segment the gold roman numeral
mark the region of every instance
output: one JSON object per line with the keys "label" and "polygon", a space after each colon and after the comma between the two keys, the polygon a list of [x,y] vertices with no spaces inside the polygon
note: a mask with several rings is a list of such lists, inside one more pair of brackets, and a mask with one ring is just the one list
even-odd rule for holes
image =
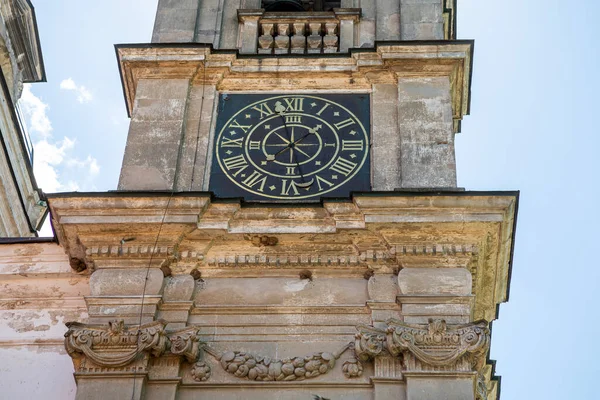
{"label": "gold roman numeral", "polygon": [[250,141],[249,145],[249,149],[252,150],[259,150],[261,149],[261,145],[260,141]]}
{"label": "gold roman numeral", "polygon": [[294,112],[303,112],[304,98],[284,98],[284,100],[287,106],[285,112],[293,111]]}
{"label": "gold roman numeral", "polygon": [[242,125],[237,122],[237,120],[235,120],[230,124],[230,128],[236,128],[243,129],[241,130],[245,133],[250,129],[252,125]]}
{"label": "gold roman numeral", "polygon": [[274,114],[274,112],[270,108],[267,103],[262,103],[258,105],[251,108],[260,113],[260,117],[261,121],[264,117],[267,117]]}
{"label": "gold roman numeral", "polygon": [[232,139],[225,137],[223,137],[223,139],[221,143],[221,147],[226,147],[241,148],[242,146],[243,138],[236,139]]}
{"label": "gold roman numeral", "polygon": [[319,191],[322,191],[323,189],[322,185],[323,183],[326,184],[330,187],[334,186],[334,184],[321,177],[317,175],[315,177],[318,185]]}
{"label": "gold roman numeral", "polygon": [[245,179],[245,180],[241,182],[246,185],[251,188],[252,188],[257,185],[260,185],[256,190],[263,192],[267,179],[267,177],[260,173],[256,171],[253,171],[253,173]]}
{"label": "gold roman numeral", "polygon": [[288,185],[288,180],[284,179],[282,181],[282,188],[281,195],[289,196],[290,195],[290,191],[294,191],[292,195],[299,195],[299,192],[295,182],[292,179]]}
{"label": "gold roman numeral", "polygon": [[296,167],[286,167],[286,175],[296,175],[296,171],[295,173]]}
{"label": "gold roman numeral", "polygon": [[363,151],[364,149],[364,141],[360,140],[342,140],[342,151]]}
{"label": "gold roman numeral", "polygon": [[302,117],[300,116],[287,115],[286,114],[285,119],[286,124],[297,123],[299,124],[302,123]]}
{"label": "gold roman numeral", "polygon": [[326,105],[322,107],[320,111],[315,114],[319,116],[331,105],[328,103],[326,104],[324,104]]}
{"label": "gold roman numeral", "polygon": [[233,175],[235,177],[248,167],[247,162],[243,155],[240,155],[224,159],[223,158],[223,162],[228,171],[237,170]]}
{"label": "gold roman numeral", "polygon": [[337,129],[339,130],[352,125],[356,123],[355,122],[352,118],[348,118],[348,119],[339,122],[335,124],[334,124],[336,128]]}
{"label": "gold roman numeral", "polygon": [[357,165],[358,164],[348,160],[341,157],[339,157],[335,162],[330,168],[330,169],[346,176],[348,176]]}

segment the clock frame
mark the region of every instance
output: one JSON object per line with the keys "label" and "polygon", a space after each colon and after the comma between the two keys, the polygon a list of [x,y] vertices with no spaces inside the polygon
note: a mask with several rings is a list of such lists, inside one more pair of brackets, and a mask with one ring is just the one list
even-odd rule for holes
{"label": "clock frame", "polygon": [[279,202],[318,201],[322,197],[349,197],[353,191],[370,191],[370,99],[368,94],[221,94],[219,98],[217,121],[213,146],[213,156],[209,188],[218,198],[241,197],[250,201],[275,201]]}

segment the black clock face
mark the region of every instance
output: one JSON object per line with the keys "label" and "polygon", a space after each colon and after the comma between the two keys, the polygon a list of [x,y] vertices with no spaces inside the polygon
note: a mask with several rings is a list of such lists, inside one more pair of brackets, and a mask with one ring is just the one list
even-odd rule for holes
{"label": "black clock face", "polygon": [[218,197],[243,197],[248,200],[273,200],[278,201],[317,200],[321,197],[348,197],[352,191],[370,191],[369,95],[365,94],[306,95],[260,95],[222,94],[220,98],[210,188]]}

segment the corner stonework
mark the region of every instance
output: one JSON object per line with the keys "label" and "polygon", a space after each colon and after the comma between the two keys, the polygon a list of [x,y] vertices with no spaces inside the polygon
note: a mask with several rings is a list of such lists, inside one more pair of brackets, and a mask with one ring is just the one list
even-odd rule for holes
{"label": "corner stonework", "polygon": [[480,321],[464,325],[449,325],[442,319],[430,320],[428,325],[418,325],[408,324],[390,318],[385,329],[368,326],[359,326],[355,344],[355,351],[359,360],[366,361],[375,360],[375,380],[383,378],[400,380],[405,379],[407,397],[412,400],[439,398],[451,399],[464,400],[486,399],[485,383],[481,374],[486,363],[486,357],[490,343],[490,333],[487,321]]}

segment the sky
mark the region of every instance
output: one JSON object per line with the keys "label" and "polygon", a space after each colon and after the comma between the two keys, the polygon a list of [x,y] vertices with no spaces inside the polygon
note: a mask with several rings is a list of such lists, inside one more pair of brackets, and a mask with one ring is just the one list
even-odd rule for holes
{"label": "sky", "polygon": [[[471,190],[521,190],[521,194],[509,302],[500,306],[500,319],[494,323],[491,358],[497,360],[496,373],[502,376],[502,399],[596,399],[600,349],[595,334],[599,329],[600,266],[594,253],[598,242],[595,231],[600,226],[598,176],[600,172],[599,151],[600,62],[598,49],[600,2],[592,0],[503,0],[458,0],[458,39],[476,39],[470,116],[463,119],[462,132],[455,137],[459,186]],[[104,191],[116,189],[127,133],[128,124],[113,44],[122,43],[149,43],[157,0],[104,0],[100,2],[33,0],[35,6],[48,82],[27,85],[21,101],[35,148],[35,171],[39,186],[46,192],[69,191]]]}

